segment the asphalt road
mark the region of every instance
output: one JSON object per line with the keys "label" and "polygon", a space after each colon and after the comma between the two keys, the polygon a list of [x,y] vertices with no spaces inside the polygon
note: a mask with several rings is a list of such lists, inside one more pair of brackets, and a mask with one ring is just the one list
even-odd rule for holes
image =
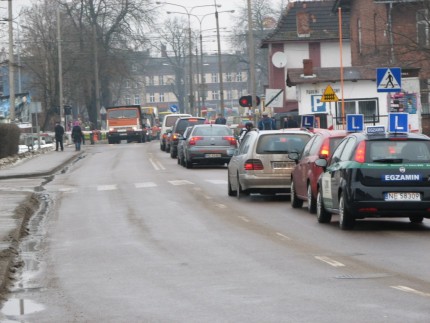
{"label": "asphalt road", "polygon": [[227,196],[226,168],[202,168],[186,169],[176,164],[169,154],[160,151],[158,141],[144,144],[98,145],[88,147],[83,158],[43,186],[44,208],[30,223],[30,236],[22,242],[21,257],[25,263],[24,270],[19,274],[2,314],[4,320],[32,322],[428,322],[430,317],[430,259],[429,248],[430,220],[425,220],[423,225],[411,225],[407,219],[366,220],[358,223],[354,232],[338,230],[336,219],[329,225],[318,224],[314,215],[307,214],[306,209],[292,209],[284,197],[249,196],[240,200]]}

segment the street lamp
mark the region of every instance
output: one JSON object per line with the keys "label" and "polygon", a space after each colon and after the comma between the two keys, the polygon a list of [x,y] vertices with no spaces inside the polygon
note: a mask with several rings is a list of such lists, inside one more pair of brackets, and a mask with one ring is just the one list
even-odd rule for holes
{"label": "street lamp", "polygon": [[[162,2],[158,1],[155,3],[159,5],[161,4],[165,4],[180,7],[184,9],[186,13],[178,12],[180,14],[186,14],[188,18],[189,44],[189,79],[190,77],[189,85],[190,89],[189,100],[189,105],[190,113],[194,115],[194,98],[193,81],[192,58],[192,45],[191,22],[191,13],[194,9],[198,8],[207,7],[212,7],[212,5],[202,5],[196,6],[189,8],[186,7],[178,4],[167,2]],[[221,7],[221,5],[217,6]]]}

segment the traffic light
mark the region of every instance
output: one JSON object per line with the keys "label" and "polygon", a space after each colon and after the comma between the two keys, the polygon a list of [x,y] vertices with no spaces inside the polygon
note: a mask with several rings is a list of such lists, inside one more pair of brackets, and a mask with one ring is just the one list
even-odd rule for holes
{"label": "traffic light", "polygon": [[64,109],[65,115],[71,115],[72,113],[72,107],[70,106],[64,106]]}
{"label": "traffic light", "polygon": [[[242,96],[239,100],[239,105],[243,107],[252,107],[252,96],[250,95],[246,95],[248,96]],[[256,97],[256,105],[258,106],[260,103],[260,99],[257,95]]]}

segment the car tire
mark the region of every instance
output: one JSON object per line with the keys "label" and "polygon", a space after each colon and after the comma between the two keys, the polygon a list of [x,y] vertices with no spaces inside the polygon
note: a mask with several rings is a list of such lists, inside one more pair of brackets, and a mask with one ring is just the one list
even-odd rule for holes
{"label": "car tire", "polygon": [[165,151],[165,146],[163,143],[161,146],[160,144],[160,149],[161,151]]}
{"label": "car tire", "polygon": [[310,183],[308,183],[307,190],[307,206],[309,213],[310,213],[314,214],[316,211],[316,199],[313,197],[312,192],[312,188]]}
{"label": "car tire", "polygon": [[177,155],[174,149],[170,149],[170,157],[173,159],[177,157]]}
{"label": "car tire", "polygon": [[345,204],[345,200],[344,193],[341,193],[339,201],[339,225],[340,229],[345,230],[350,230],[354,228],[355,223],[355,219],[352,215],[347,209],[347,207]]}
{"label": "car tire", "polygon": [[189,162],[189,160],[185,160],[185,165],[187,169],[191,169],[193,166],[191,159]]}
{"label": "car tire", "polygon": [[299,199],[297,196],[295,189],[294,180],[291,181],[290,194],[290,201],[292,208],[301,208],[303,205],[303,200]]}
{"label": "car tire", "polygon": [[239,199],[245,195],[243,190],[242,189],[241,185],[239,181],[239,177],[237,177],[237,188],[236,195],[237,199]]}
{"label": "car tire", "polygon": [[237,191],[232,190],[231,185],[230,177],[228,174],[228,196],[235,196],[237,195]]}
{"label": "car tire", "polygon": [[410,216],[409,219],[411,223],[419,224],[423,222],[424,218],[423,216],[415,215],[414,216]]}
{"label": "car tire", "polygon": [[332,214],[326,211],[324,207],[323,202],[322,195],[320,190],[318,190],[316,202],[316,209],[317,219],[319,223],[329,223],[331,222]]}
{"label": "car tire", "polygon": [[180,159],[181,158],[177,157],[177,164],[180,165],[181,164]]}

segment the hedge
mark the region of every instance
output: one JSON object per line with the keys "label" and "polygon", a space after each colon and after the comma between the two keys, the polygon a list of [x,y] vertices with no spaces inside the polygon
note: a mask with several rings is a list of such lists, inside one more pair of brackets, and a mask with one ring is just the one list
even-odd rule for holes
{"label": "hedge", "polygon": [[16,124],[0,124],[0,158],[3,158],[17,154],[19,151],[20,129]]}

